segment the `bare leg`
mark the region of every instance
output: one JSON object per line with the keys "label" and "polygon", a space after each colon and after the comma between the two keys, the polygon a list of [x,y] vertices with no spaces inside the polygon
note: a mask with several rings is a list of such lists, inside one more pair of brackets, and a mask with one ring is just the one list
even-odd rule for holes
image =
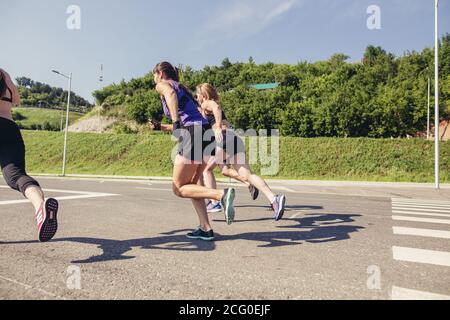
{"label": "bare leg", "polygon": [[240,165],[242,164],[234,164],[234,166],[239,174],[241,176],[245,179],[252,185],[264,193],[264,194],[270,202],[271,203],[275,200],[275,195],[264,180],[258,176],[253,173],[248,165],[249,164]]}
{"label": "bare leg", "polygon": [[204,171],[203,174],[203,179],[205,187],[213,189],[217,189],[217,183],[213,172],[216,166],[217,166],[215,157],[210,157],[209,161],[208,161]]}
{"label": "bare leg", "polygon": [[233,168],[227,167],[226,165],[222,165],[220,166],[222,174],[227,177],[234,179],[243,183],[248,186],[250,186],[250,183],[244,177],[240,176],[238,172]]}
{"label": "bare leg", "polygon": [[43,192],[41,188],[36,186],[30,186],[25,190],[25,194],[26,198],[30,200],[32,203],[35,209],[37,212],[44,201],[44,196]]}
{"label": "bare leg", "polygon": [[204,199],[213,199],[220,201],[224,195],[224,191],[221,191],[204,187],[197,184],[199,181],[205,167],[205,165],[193,164],[186,164],[181,156],[177,156],[173,172],[173,190],[176,195],[182,198],[190,198],[198,216],[201,228],[205,231],[211,230],[211,226],[208,217]]}

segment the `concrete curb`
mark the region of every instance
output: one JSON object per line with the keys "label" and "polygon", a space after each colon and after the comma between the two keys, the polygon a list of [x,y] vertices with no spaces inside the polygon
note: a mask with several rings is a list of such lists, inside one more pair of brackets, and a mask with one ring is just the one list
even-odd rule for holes
{"label": "concrete curb", "polygon": [[[266,179],[272,183],[280,183],[285,185],[300,186],[309,186],[348,187],[374,187],[415,188],[435,189],[434,183],[419,183],[397,182],[379,182],[357,181],[333,181],[311,180],[292,180]],[[100,180],[98,179],[106,180],[151,181],[171,181],[171,177],[145,176],[122,176],[100,175],[93,175],[71,174],[62,177],[61,175],[51,174],[36,174],[30,174],[39,177],[59,178],[64,179],[89,179]],[[222,178],[218,178],[217,182],[230,182],[230,179]],[[441,184],[441,189],[450,189],[450,184]]]}

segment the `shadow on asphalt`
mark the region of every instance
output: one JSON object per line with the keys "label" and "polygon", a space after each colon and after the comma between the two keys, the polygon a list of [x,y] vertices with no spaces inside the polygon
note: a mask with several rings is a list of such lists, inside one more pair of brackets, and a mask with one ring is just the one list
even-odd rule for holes
{"label": "shadow on asphalt", "polygon": [[[350,239],[351,233],[357,232],[365,227],[341,224],[355,222],[354,218],[362,216],[357,214],[334,214],[310,214],[294,219],[286,219],[286,221],[292,221],[297,223],[295,225],[283,226],[276,226],[280,229],[296,229],[298,230],[263,232],[252,232],[233,235],[222,235],[216,234],[216,242],[211,242],[199,241],[186,238],[185,233],[192,230],[188,229],[176,230],[161,234],[157,237],[126,240],[116,240],[96,238],[80,237],[75,237],[55,239],[51,242],[73,242],[98,246],[104,252],[100,255],[94,256],[84,260],[73,261],[70,263],[77,263],[82,264],[133,259],[137,256],[126,256],[125,254],[134,248],[179,251],[212,251],[216,248],[215,243],[220,242],[240,240],[262,242],[258,247],[263,248],[268,248],[299,245],[304,242],[311,243],[323,243]],[[39,243],[36,241],[18,241],[16,242],[0,242],[1,245],[16,244],[26,244]],[[268,218],[261,219],[241,220],[234,222],[255,222],[269,220],[273,220]]]}

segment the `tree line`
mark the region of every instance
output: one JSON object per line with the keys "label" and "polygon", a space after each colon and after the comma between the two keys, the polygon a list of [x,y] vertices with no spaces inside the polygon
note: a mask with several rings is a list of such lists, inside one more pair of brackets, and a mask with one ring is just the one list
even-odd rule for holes
{"label": "tree line", "polygon": [[[413,136],[427,128],[427,82],[430,77],[433,89],[434,69],[434,48],[426,48],[420,52],[410,51],[398,57],[380,47],[367,46],[362,61],[349,63],[349,57],[343,54],[335,54],[327,60],[312,63],[304,61],[292,65],[270,63],[256,64],[251,57],[247,62],[231,62],[228,58],[224,59],[220,66],[206,66],[201,70],[195,70],[188,66],[180,66],[181,81],[194,91],[197,84],[208,82],[215,86],[221,94],[221,103],[230,121],[236,128],[249,129],[279,129],[282,135],[305,137],[372,137],[377,138]],[[142,77],[110,85],[93,93],[97,103],[106,108],[124,107],[129,118],[139,123],[146,123],[151,117],[160,120],[163,115],[159,98],[154,89],[153,76],[151,72]],[[440,106],[442,118],[450,118],[450,34],[446,34],[440,41],[440,75],[441,79]],[[257,90],[250,85],[274,82],[280,84],[277,88],[269,90]]]}
{"label": "tree line", "polygon": [[[25,77],[18,77],[16,80],[21,98],[21,105],[24,107],[33,107],[51,109],[60,109],[66,107],[67,101],[68,91],[61,88],[52,87],[47,84],[35,81]],[[83,98],[71,92],[71,96],[70,111],[84,113],[86,113],[92,109],[93,105]]]}

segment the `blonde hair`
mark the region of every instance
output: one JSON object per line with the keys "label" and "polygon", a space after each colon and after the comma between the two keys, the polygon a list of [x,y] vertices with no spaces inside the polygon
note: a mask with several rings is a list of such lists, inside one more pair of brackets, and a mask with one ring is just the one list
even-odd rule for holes
{"label": "blonde hair", "polygon": [[197,86],[197,91],[204,96],[206,100],[212,100],[216,102],[219,102],[220,99],[216,89],[211,85],[208,83],[204,83]]}

